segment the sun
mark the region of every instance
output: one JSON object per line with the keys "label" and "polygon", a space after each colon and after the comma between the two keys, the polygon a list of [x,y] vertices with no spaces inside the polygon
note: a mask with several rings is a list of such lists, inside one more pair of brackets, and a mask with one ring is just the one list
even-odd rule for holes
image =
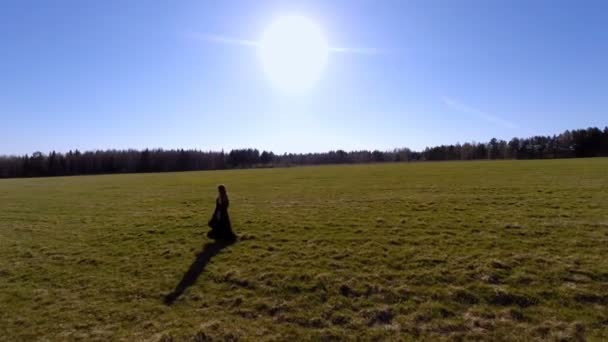
{"label": "sun", "polygon": [[324,34],[314,21],[302,16],[284,16],[276,20],[264,31],[259,44],[258,53],[265,73],[272,83],[283,91],[292,93],[305,91],[311,88],[320,78],[328,58],[328,46]]}

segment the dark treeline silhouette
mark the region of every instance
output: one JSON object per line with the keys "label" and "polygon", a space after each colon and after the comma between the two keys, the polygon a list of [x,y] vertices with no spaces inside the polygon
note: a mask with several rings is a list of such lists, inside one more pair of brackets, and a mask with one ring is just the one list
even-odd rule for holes
{"label": "dark treeline silhouette", "polygon": [[602,130],[598,128],[578,129],[551,136],[536,136],[528,138],[514,138],[509,141],[493,139],[486,143],[469,143],[432,147],[420,152],[414,152],[407,148],[396,149],[392,151],[355,151],[347,152],[340,150],[322,153],[286,154],[279,155],[266,151],[260,152],[256,149],[233,149],[229,153],[209,151],[189,150],[115,150],[59,153],[53,152],[46,154],[39,152],[23,156],[0,156],[0,178],[54,176],[123,173],[184,171],[260,167],[354,163],[415,161],[502,159],[540,159],[608,156],[608,126]]}
{"label": "dark treeline silhouette", "polygon": [[508,141],[493,139],[486,143],[468,143],[452,145],[444,145],[425,149],[422,155],[422,160],[463,160],[486,159],[536,159],[569,158],[591,157],[608,156],[608,126],[603,131],[598,128],[581,129],[564,132],[558,135],[548,136],[536,136],[524,139],[514,138]]}

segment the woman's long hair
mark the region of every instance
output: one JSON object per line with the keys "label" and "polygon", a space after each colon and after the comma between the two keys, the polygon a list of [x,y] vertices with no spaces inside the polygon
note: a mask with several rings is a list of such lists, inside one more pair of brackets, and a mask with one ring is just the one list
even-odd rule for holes
{"label": "woman's long hair", "polygon": [[224,203],[228,201],[228,195],[227,197],[226,187],[223,185],[219,185],[218,187],[219,197],[218,197],[221,203]]}

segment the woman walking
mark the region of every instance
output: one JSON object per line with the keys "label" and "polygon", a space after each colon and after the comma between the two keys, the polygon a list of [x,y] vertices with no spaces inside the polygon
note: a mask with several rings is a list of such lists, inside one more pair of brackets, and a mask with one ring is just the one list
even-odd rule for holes
{"label": "woman walking", "polygon": [[216,207],[212,217],[208,223],[209,227],[211,227],[211,231],[206,235],[211,239],[232,241],[236,240],[236,236],[232,230],[230,219],[228,213],[229,199],[224,185],[218,185],[218,196],[216,200]]}

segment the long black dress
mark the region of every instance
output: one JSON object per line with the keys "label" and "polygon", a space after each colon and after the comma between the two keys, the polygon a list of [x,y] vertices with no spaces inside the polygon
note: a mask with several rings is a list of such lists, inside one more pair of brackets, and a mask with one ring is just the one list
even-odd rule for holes
{"label": "long black dress", "polygon": [[215,239],[230,240],[235,240],[236,236],[232,230],[231,224],[228,212],[229,201],[226,197],[223,201],[219,196],[216,200],[216,207],[212,217],[208,223],[209,227],[211,227],[211,231],[207,234],[209,238]]}

